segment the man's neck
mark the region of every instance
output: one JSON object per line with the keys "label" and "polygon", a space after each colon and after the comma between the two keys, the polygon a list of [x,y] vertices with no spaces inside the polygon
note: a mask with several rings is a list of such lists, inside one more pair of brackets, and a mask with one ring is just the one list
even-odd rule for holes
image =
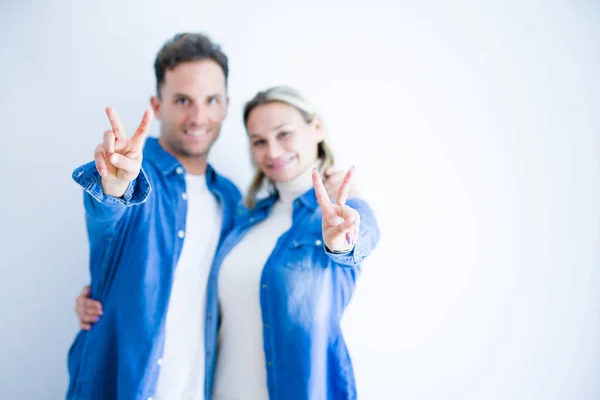
{"label": "man's neck", "polygon": [[190,156],[186,156],[179,154],[177,154],[173,151],[159,138],[159,143],[162,148],[178,160],[183,166],[188,174],[195,175],[205,175],[207,168],[207,155]]}
{"label": "man's neck", "polygon": [[186,157],[179,156],[175,156],[181,163],[184,167],[187,174],[196,175],[205,175],[207,168],[207,162],[206,157],[202,156]]}

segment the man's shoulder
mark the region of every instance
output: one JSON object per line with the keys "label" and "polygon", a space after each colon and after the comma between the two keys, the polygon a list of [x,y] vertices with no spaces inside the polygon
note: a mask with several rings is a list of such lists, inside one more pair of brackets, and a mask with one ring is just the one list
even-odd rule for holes
{"label": "man's shoulder", "polygon": [[241,193],[239,189],[235,183],[229,178],[222,174],[218,172],[213,168],[209,166],[208,173],[213,174],[210,178],[215,184],[216,188],[224,195],[226,195],[235,201],[236,203],[240,201],[241,197]]}

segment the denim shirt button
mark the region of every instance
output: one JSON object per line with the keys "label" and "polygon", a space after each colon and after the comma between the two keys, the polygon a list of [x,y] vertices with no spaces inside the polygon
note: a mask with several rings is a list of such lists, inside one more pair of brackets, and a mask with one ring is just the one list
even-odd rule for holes
{"label": "denim shirt button", "polygon": [[185,234],[186,233],[182,230],[181,229],[178,233],[178,237],[182,239],[184,238]]}

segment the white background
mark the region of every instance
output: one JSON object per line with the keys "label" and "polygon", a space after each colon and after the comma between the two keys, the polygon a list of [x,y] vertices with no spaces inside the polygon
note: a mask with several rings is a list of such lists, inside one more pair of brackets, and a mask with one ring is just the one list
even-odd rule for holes
{"label": "white background", "polygon": [[2,133],[0,137],[0,267],[0,399],[61,399],[67,387],[66,354],[77,330],[73,300],[88,279],[87,264],[88,251],[80,189],[71,181],[71,170],[89,160],[107,125],[103,107],[113,105],[133,130],[154,90],[153,59],[164,40],[180,30],[209,32],[231,57],[230,112],[211,158],[215,166],[245,189],[251,175],[246,139],[241,122],[241,105],[258,90],[280,82],[300,88],[320,106],[342,169],[355,163],[362,188],[378,214],[382,235],[380,245],[366,265],[344,323],[362,399],[600,399],[600,5],[591,1],[483,3],[383,1],[296,2],[234,1],[11,1],[0,7],[0,81]]}

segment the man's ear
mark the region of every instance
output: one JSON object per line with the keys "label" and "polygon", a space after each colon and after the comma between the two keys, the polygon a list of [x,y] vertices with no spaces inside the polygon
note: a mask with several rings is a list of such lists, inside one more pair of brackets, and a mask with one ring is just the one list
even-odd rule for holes
{"label": "man's ear", "polygon": [[228,106],[229,108],[230,99],[229,97],[226,97],[224,103],[224,111],[223,118],[224,120],[226,116],[227,118]]}
{"label": "man's ear", "polygon": [[156,96],[152,96],[150,99],[150,104],[152,108],[154,115],[157,120],[160,120],[160,109],[161,103],[160,99]]}

